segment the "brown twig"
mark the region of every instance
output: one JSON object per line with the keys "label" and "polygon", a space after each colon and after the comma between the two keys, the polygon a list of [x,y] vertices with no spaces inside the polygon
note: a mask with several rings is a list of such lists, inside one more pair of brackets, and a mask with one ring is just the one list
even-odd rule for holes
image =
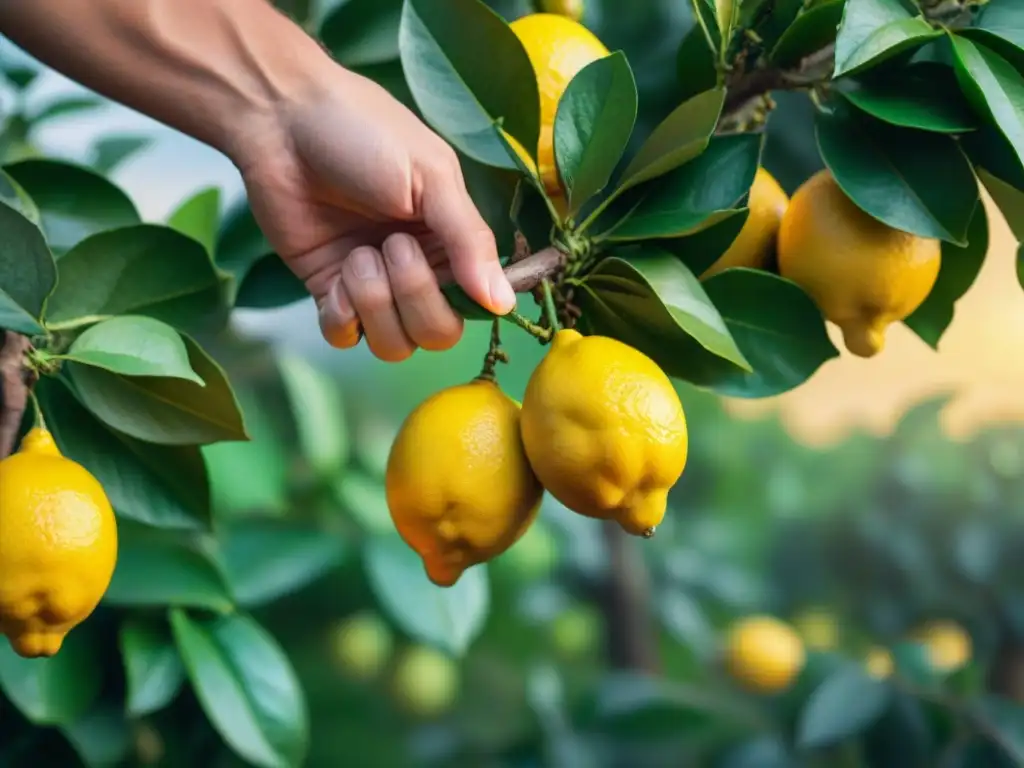
{"label": "brown twig", "polygon": [[514,290],[518,293],[530,293],[541,284],[544,279],[554,275],[565,265],[566,255],[555,247],[549,247],[514,262],[505,268],[505,273]]}
{"label": "brown twig", "polygon": [[651,596],[648,571],[637,546],[638,540],[626,533],[616,522],[603,522],[603,532],[609,560],[607,577],[602,590],[601,605],[606,624],[608,662],[613,668],[654,674],[661,671],[653,613],[650,606]]}
{"label": "brown twig", "polygon": [[0,338],[0,459],[6,457],[13,451],[29,399],[30,378],[25,362],[25,356],[30,348],[29,339],[12,331],[5,331]]}

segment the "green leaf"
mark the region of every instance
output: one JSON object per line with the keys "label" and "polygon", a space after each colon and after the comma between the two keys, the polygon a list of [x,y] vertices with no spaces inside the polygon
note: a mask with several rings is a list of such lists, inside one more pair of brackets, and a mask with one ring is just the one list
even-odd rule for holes
{"label": "green leaf", "polygon": [[136,440],[106,427],[86,410],[62,381],[45,377],[36,387],[47,423],[62,453],[81,464],[99,480],[119,517],[162,528],[195,529],[208,527],[210,520],[210,489],[206,467],[199,449],[193,446],[162,446]]}
{"label": "green leaf", "polygon": [[53,326],[75,322],[87,317],[126,314],[142,314],[174,324],[195,319],[196,313],[211,314],[211,308],[205,297],[218,286],[218,276],[207,253],[199,243],[168,227],[145,224],[105,232],[91,236],[74,247],[59,260],[59,284],[48,304],[47,320]]}
{"label": "green leaf", "polygon": [[91,169],[70,163],[52,160],[33,159],[21,161],[5,167],[6,172],[20,184],[36,203],[42,215],[42,228],[51,249],[59,256],[87,237],[106,230],[141,224],[141,218],[133,203],[123,191],[111,182]]}
{"label": "green leaf", "polygon": [[73,723],[62,725],[59,730],[73,747],[75,752],[87,768],[121,768],[133,749],[131,723],[127,720],[122,709],[106,699]]}
{"label": "green leaf", "polygon": [[885,684],[870,677],[860,667],[850,665],[839,669],[824,680],[809,697],[800,716],[797,739],[800,746],[806,749],[815,749],[833,745],[862,733],[884,714],[890,700],[890,690]]}
{"label": "green leaf", "polygon": [[620,51],[585,66],[573,79],[559,102],[554,125],[554,149],[557,165],[566,190],[570,213],[578,211],[583,204],[606,187],[630,139],[636,118],[638,99],[635,80],[627,59]]}
{"label": "green leaf", "polygon": [[304,284],[276,254],[271,253],[254,263],[246,273],[237,291],[236,307],[259,309],[269,309],[289,305],[301,300],[309,298],[309,294]]}
{"label": "green leaf", "polygon": [[402,14],[403,0],[348,0],[337,7],[324,19],[319,32],[320,39],[337,61],[347,67],[363,66],[388,62],[399,57],[398,33]]}
{"label": "green leaf", "polygon": [[967,245],[962,247],[948,242],[942,244],[941,268],[937,281],[925,302],[903,322],[931,347],[936,348],[943,334],[953,320],[955,303],[965,294],[974,282],[982,267],[989,245],[987,216],[985,206],[978,204],[968,232]]}
{"label": "green leaf", "polygon": [[714,131],[724,103],[725,89],[713,89],[693,97],[682,104],[660,123],[642,145],[623,172],[617,194],[644,182],[662,175],[685,164],[704,151]]}
{"label": "green leaf", "polygon": [[224,581],[215,564],[200,550],[191,536],[148,528],[135,524],[126,524],[122,520],[119,526],[119,545],[118,560],[111,584],[103,599],[103,604],[122,607],[148,607],[187,606],[223,612],[232,610],[233,604]]}
{"label": "green leaf", "polygon": [[187,348],[178,332],[162,322],[147,317],[124,315],[91,326],[74,341],[66,354],[58,356],[62,359],[96,367],[125,376],[152,376],[178,378],[206,386],[190,366]]}
{"label": "green leaf", "polygon": [[702,30],[698,24],[694,24],[682,40],[677,55],[677,79],[680,87],[679,98],[685,100],[705,91],[714,89],[717,83],[716,54],[710,49]]}
{"label": "green leaf", "polygon": [[323,477],[333,476],[343,468],[349,457],[349,447],[347,421],[339,382],[335,380],[312,365],[305,359],[295,355],[285,354],[278,359],[278,364],[289,400],[304,457],[318,474]]}
{"label": "green leaf", "polygon": [[414,638],[456,656],[464,654],[483,628],[489,609],[489,586],[486,567],[482,565],[468,569],[454,586],[447,588],[438,587],[429,581],[419,557],[395,535],[372,538],[364,548],[364,562],[370,585],[382,607],[401,628]]}
{"label": "green leaf", "polygon": [[219,228],[220,202],[220,188],[212,187],[201,190],[185,201],[171,214],[168,220],[169,227],[199,242],[210,255],[214,253]]}
{"label": "green leaf", "polygon": [[481,163],[506,168],[515,167],[491,127],[496,120],[503,120],[504,129],[517,140],[531,156],[535,155],[539,137],[539,96],[533,68],[521,43],[502,18],[478,0],[405,0],[399,34],[399,47],[408,85],[425,120],[459,150]]}
{"label": "green leaf", "polygon": [[252,619],[243,615],[226,616],[211,620],[201,620],[175,609],[170,615],[174,636],[197,696],[207,716],[225,741],[240,757],[261,768],[297,768],[303,764],[308,747],[309,729],[307,708],[299,682],[287,657],[270,634]]}
{"label": "green leaf", "polygon": [[737,15],[738,6],[742,4],[743,0],[715,0],[714,4],[715,8],[717,26],[726,45],[728,45]]}
{"label": "green leaf", "polygon": [[335,496],[342,507],[351,517],[355,519],[366,532],[372,534],[382,534],[392,532],[394,528],[387,502],[385,489],[383,483],[362,471],[350,469],[334,483]]}
{"label": "green leaf", "polygon": [[809,7],[802,11],[784,31],[772,50],[769,57],[770,61],[779,66],[792,66],[805,57],[824,48],[836,40],[838,27],[842,18],[845,0],[827,0]]}
{"label": "green leaf", "polygon": [[863,81],[844,93],[845,98],[862,111],[882,121],[899,126],[943,133],[962,133],[977,129],[977,120],[959,89],[953,70],[944,65],[932,62],[918,62],[879,77]]}
{"label": "green leaf", "polygon": [[476,162],[464,155],[459,156],[465,183],[471,198],[494,235],[500,260],[504,264],[514,255],[516,246],[515,228],[511,213],[520,176],[512,171],[487,166]]}
{"label": "green leaf", "polygon": [[24,189],[11,177],[0,170],[0,201],[15,209],[36,226],[41,228],[41,215],[35,203]]}
{"label": "green leaf", "polygon": [[994,35],[1019,48],[1024,49],[1024,8],[1015,0],[988,0],[987,4],[981,9],[973,25],[974,28]]}
{"label": "green leaf", "polygon": [[129,377],[78,364],[70,364],[71,374],[83,404],[105,424],[132,437],[163,445],[201,445],[227,440],[247,440],[248,436],[240,408],[223,370],[193,339],[184,336],[190,365],[205,385],[168,377]]}
{"label": "green leaf", "polygon": [[957,77],[965,94],[977,112],[991,121],[1007,139],[1020,162],[1024,164],[1024,77],[1008,62],[988,47],[954,34],[951,38],[955,55],[955,68]]}
{"label": "green leaf", "polygon": [[36,78],[42,71],[42,69],[34,67],[14,65],[3,65],[3,74],[14,87],[19,90],[25,90],[34,82]]}
{"label": "green leaf", "polygon": [[119,643],[124,663],[127,688],[125,708],[128,715],[135,718],[151,714],[164,708],[176,697],[185,680],[184,667],[168,627],[162,622],[140,618],[135,618],[126,621],[120,628]]}
{"label": "green leaf", "polygon": [[653,359],[668,375],[686,379],[701,367],[701,360],[717,369],[722,364],[717,358],[743,370],[752,370],[749,363],[737,346],[720,314],[706,294],[701,284],[688,268],[668,253],[656,248],[644,248],[630,252],[627,259],[612,257],[601,261],[582,284],[583,291],[579,298],[588,332],[609,335],[635,347]]}
{"label": "green leaf", "polygon": [[254,265],[262,259],[273,259],[281,260],[277,257],[256,221],[247,200],[244,198],[227,210],[221,220],[215,248],[215,259],[218,267],[234,276],[236,293],[240,290],[242,283]]}
{"label": "green leaf", "polygon": [[749,216],[749,208],[735,209],[731,215],[716,223],[691,235],[658,241],[657,245],[676,256],[696,275],[700,277],[725,254],[739,235]]}
{"label": "green leaf", "polygon": [[917,47],[942,34],[940,30],[934,29],[920,16],[912,16],[898,0],[847,0],[842,20],[836,40],[834,78],[852,74],[873,67],[902,52]]}
{"label": "green leaf", "polygon": [[978,175],[1006,220],[1014,236],[1019,242],[1024,240],[1024,192],[989,172],[981,167],[978,171]]}
{"label": "green leaf", "polygon": [[998,737],[998,744],[1002,752],[1016,764],[1024,764],[1024,708],[1018,703],[986,694],[970,704],[971,712],[984,723],[987,731]]}
{"label": "green leaf", "polygon": [[100,643],[88,625],[80,625],[67,635],[59,652],[51,658],[27,659],[18,656],[6,641],[0,641],[0,688],[14,706],[30,721],[39,726],[63,725],[71,723],[86,713],[96,700],[100,692],[103,671]]}
{"label": "green leaf", "polygon": [[343,551],[342,542],[335,534],[309,527],[264,520],[247,520],[230,523],[220,534],[220,561],[237,602],[252,609],[299,590],[323,576],[341,562]]}
{"label": "green leaf", "polygon": [[103,174],[108,174],[127,159],[151,144],[149,137],[125,135],[127,136],[104,136],[93,144],[91,164],[95,170]]}
{"label": "green leaf", "polygon": [[752,398],[773,396],[793,389],[806,381],[826,362],[839,354],[829,337],[821,313],[811,298],[795,284],[776,275],[764,271],[734,267],[713,276],[703,283],[708,297],[721,314],[738,347],[754,369],[749,373],[733,369],[708,381],[692,380],[727,396]]}
{"label": "green leaf", "polygon": [[468,320],[493,320],[495,315],[477,303],[456,283],[448,283],[440,286],[441,291],[454,310],[464,318]]}
{"label": "green leaf", "polygon": [[843,191],[866,213],[894,228],[924,237],[964,244],[969,223],[979,200],[977,186],[969,163],[954,139],[946,135],[901,128],[870,119],[844,108],[837,108],[832,114],[819,113],[816,124],[817,140],[822,157]]}
{"label": "green leaf", "polygon": [[752,134],[739,134],[714,138],[703,153],[685,165],[653,181],[640,190],[643,196],[626,219],[600,238],[615,241],[625,241],[686,236],[707,228],[735,215],[735,207],[749,191],[758,167],[762,137]]}
{"label": "green leaf", "polygon": [[103,100],[94,96],[74,96],[70,97],[63,97],[50,102],[37,110],[30,118],[31,122],[38,124],[61,117],[99,108],[105,104]]}
{"label": "green leaf", "polygon": [[[27,335],[36,335],[44,332],[40,323],[47,300],[56,285],[57,271],[53,257],[39,228],[21,212],[8,203],[14,201],[6,193],[0,201],[0,229],[5,234],[0,245],[0,327]],[[0,176],[0,186],[9,180]],[[7,183],[8,192],[15,188]]]}

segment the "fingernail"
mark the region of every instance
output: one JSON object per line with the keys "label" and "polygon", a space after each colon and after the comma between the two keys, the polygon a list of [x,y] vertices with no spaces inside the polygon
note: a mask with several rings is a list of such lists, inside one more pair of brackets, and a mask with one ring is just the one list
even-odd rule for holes
{"label": "fingernail", "polygon": [[414,250],[413,246],[406,237],[393,236],[385,244],[385,256],[392,265],[398,267],[403,267],[408,265],[412,262],[414,254]]}
{"label": "fingernail", "polygon": [[355,276],[361,279],[369,279],[376,278],[379,274],[378,261],[373,251],[369,248],[357,248],[350,253],[349,258],[351,261],[352,269]]}
{"label": "fingernail", "polygon": [[516,296],[503,271],[497,269],[492,275],[490,279],[489,289],[492,302],[494,309],[500,312],[506,312],[511,310],[516,305]]}

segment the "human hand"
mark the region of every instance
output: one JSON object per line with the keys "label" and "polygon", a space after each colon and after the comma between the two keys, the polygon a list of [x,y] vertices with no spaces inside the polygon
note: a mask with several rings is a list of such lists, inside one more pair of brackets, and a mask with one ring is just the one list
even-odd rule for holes
{"label": "human hand", "polygon": [[318,305],[322,334],[334,348],[354,347],[364,333],[370,350],[380,359],[395,362],[406,359],[419,347],[430,350],[448,349],[460,339],[463,324],[438,287],[453,278],[476,302],[499,315],[513,308],[516,297],[499,264],[494,236],[469,197],[455,151],[377,83],[336,66],[319,94],[287,105],[273,127],[254,136],[240,165],[254,216],[273,247],[306,286]]}

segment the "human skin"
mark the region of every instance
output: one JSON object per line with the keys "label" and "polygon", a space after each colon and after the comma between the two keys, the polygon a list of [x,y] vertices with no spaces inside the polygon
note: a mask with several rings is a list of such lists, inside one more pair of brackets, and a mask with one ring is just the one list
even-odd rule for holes
{"label": "human skin", "polygon": [[435,351],[449,348],[461,337],[462,323],[438,287],[453,278],[476,301],[499,315],[512,309],[516,298],[499,264],[494,237],[469,197],[456,154],[442,139],[379,85],[340,66],[307,34],[264,0],[5,0],[0,3],[0,31],[41,61],[88,87],[183,132],[225,153],[241,172],[255,217],[274,249],[305,284],[319,308],[320,327],[327,342],[340,349],[355,346],[364,333],[370,350],[382,360],[401,361],[420,347]]}

